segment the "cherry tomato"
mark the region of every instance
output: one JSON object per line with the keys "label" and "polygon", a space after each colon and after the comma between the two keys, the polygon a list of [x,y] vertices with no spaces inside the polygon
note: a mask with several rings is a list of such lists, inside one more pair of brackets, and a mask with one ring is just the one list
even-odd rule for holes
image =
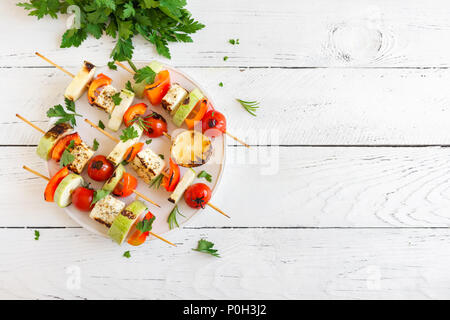
{"label": "cherry tomato", "polygon": [[126,197],[132,194],[133,192],[136,188],[138,183],[136,178],[130,174],[125,172],[123,176],[113,191],[113,194],[120,197]]}
{"label": "cherry tomato", "polygon": [[205,206],[209,201],[211,198],[211,189],[205,184],[201,183],[197,183],[188,187],[184,194],[184,197],[186,204],[192,208],[205,208]]}
{"label": "cherry tomato", "polygon": [[98,156],[93,157],[89,163],[88,168],[88,173],[89,177],[96,181],[104,181],[110,178],[110,177],[114,171],[114,166],[105,156],[101,155],[96,155]]}
{"label": "cherry tomato", "polygon": [[202,120],[202,127],[203,133],[207,136],[212,137],[216,137],[226,132],[226,120],[225,116],[221,113],[215,110],[209,110],[205,115]]}
{"label": "cherry tomato", "polygon": [[90,211],[95,206],[92,203],[94,195],[94,190],[92,189],[87,188],[83,187],[78,187],[73,191],[72,196],[72,202],[75,206],[78,209],[82,211]]}
{"label": "cherry tomato", "polygon": [[144,118],[145,126],[145,134],[150,137],[152,138],[156,138],[161,136],[165,132],[167,132],[167,123],[165,119],[159,114],[155,112],[153,112]]}

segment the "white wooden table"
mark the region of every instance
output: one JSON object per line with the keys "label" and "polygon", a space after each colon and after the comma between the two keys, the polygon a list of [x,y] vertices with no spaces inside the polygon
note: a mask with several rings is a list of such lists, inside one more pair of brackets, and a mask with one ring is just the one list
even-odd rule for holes
{"label": "white wooden table", "polygon": [[[171,44],[172,65],[179,67],[204,85],[228,117],[229,131],[252,141],[251,152],[229,140],[226,172],[213,202],[232,215],[232,220],[226,220],[208,208],[186,226],[166,235],[179,246],[172,248],[161,242],[154,241],[141,248],[120,247],[81,228],[54,205],[43,201],[44,181],[22,170],[23,163],[44,172],[46,166],[34,153],[39,134],[16,119],[15,113],[20,112],[42,127],[46,126],[45,110],[62,101],[62,93],[68,81],[67,77],[35,56],[34,51],[40,51],[71,70],[76,70],[84,58],[104,66],[114,42],[105,37],[100,40],[90,39],[77,49],[59,49],[59,42],[65,26],[64,21],[47,19],[38,22],[10,0],[0,1],[0,85],[2,117],[0,131],[0,298],[80,299],[89,298],[194,298],[332,298],[450,298],[450,112],[450,4],[446,1],[405,0],[401,1],[321,0],[314,1],[208,0],[189,0],[189,9],[208,27],[194,36],[193,44]],[[190,251],[203,236],[214,242],[223,257],[218,259]],[[234,101],[235,97],[259,100],[262,105],[257,118],[251,117]],[[136,42],[135,60],[149,60],[155,57],[154,48],[140,40]],[[227,41],[239,37],[240,45],[232,46]],[[126,249],[132,251],[130,260],[121,256]],[[40,230],[40,241],[34,241],[34,230]]]}

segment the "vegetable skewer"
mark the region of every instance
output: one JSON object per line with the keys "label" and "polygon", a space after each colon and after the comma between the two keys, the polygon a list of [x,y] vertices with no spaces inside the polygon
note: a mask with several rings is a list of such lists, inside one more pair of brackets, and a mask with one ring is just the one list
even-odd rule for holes
{"label": "vegetable skewer", "polygon": [[[227,131],[224,132],[227,134],[227,135],[243,145],[248,148],[250,147],[249,145],[238,138],[231,134]],[[125,70],[132,74],[136,74],[134,73],[136,72],[126,66],[122,63],[118,61],[115,61],[116,64]],[[168,135],[166,134],[165,134],[166,136]]]}
{"label": "vegetable skewer", "polygon": [[[158,207],[161,207],[157,203],[153,201],[149,198],[136,190],[133,190],[133,194],[134,193],[147,201]],[[30,125],[37,130],[45,134],[45,131],[44,131],[38,127],[33,124],[28,120],[18,114],[16,114],[17,117],[22,120],[26,123]],[[90,124],[94,126],[103,133],[113,139],[118,139],[111,136],[105,131],[98,127],[94,124],[89,121],[86,121]]]}
{"label": "vegetable skewer", "polygon": [[[99,131],[104,134],[111,139],[116,142],[120,142],[121,141],[117,138],[112,136],[108,133],[100,128],[94,123],[88,119],[85,119],[85,123],[86,122]],[[208,202],[207,205],[209,206],[226,217],[228,218],[232,218],[216,206]],[[164,176],[169,178],[168,174],[163,171],[162,172],[162,173]]]}
{"label": "vegetable skewer", "polygon": [[[24,169],[44,179],[48,181],[50,181],[50,178],[49,178],[34,170],[24,165],[23,168]],[[176,245],[160,236],[150,231],[149,233],[153,236],[173,246],[177,246]]]}

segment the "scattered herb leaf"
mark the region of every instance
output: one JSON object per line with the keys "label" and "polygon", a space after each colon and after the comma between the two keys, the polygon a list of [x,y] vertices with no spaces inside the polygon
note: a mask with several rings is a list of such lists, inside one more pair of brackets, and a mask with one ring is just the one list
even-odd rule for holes
{"label": "scattered herb leaf", "polygon": [[122,100],[122,98],[120,96],[120,92],[118,92],[112,96],[112,99],[114,103],[116,106],[120,104]]}
{"label": "scattered herb leaf", "polygon": [[60,161],[60,166],[61,168],[70,164],[75,160],[75,157],[71,152],[73,149],[75,145],[75,141],[73,140],[71,140],[69,144],[66,148],[62,154]]}
{"label": "scattered herb leaf", "polygon": [[130,258],[131,256],[130,251],[126,251],[123,253],[123,257]]}
{"label": "scattered herb leaf", "polygon": [[229,57],[228,56],[224,56],[223,59],[225,61],[227,61]]}
{"label": "scattered herb leaf", "polygon": [[221,81],[219,84],[219,87],[223,87],[223,83]]}
{"label": "scattered herb leaf", "polygon": [[139,133],[138,132],[133,126],[130,126],[122,130],[122,134],[120,137],[120,139],[124,142],[129,141],[127,140],[133,139],[139,137]]}
{"label": "scattered herb leaf", "polygon": [[108,195],[109,195],[110,191],[102,190],[104,189],[99,189],[94,192],[94,196],[92,202],[92,204],[94,204],[100,200],[104,198]]}
{"label": "scattered herb leaf", "polygon": [[35,230],[34,233],[35,236],[34,240],[39,240],[40,236],[40,232],[37,230]]}
{"label": "scattered herb leaf", "polygon": [[142,233],[148,232],[152,230],[152,225],[155,219],[155,216],[153,216],[149,219],[144,218],[141,222],[140,220],[136,225],[136,229],[140,231]]}
{"label": "scattered herb leaf", "polygon": [[215,257],[220,257],[220,255],[216,252],[219,250],[213,249],[212,249],[214,245],[215,244],[204,239],[202,239],[198,241],[198,245],[196,249],[192,249],[192,250],[204,253],[209,254]]}
{"label": "scattered herb leaf", "polygon": [[[76,113],[69,113],[65,111],[61,104],[58,104],[51,108],[47,111],[47,117],[51,118],[52,117],[60,118],[56,121],[56,124],[64,123],[66,122],[70,122],[72,126],[76,126],[76,116],[80,116],[81,118],[81,115]],[[66,99],[66,106],[67,107],[69,111],[75,110],[75,106],[73,102],[69,105],[67,102],[71,100]]]}
{"label": "scattered herb leaf", "polygon": [[132,91],[130,92],[134,92],[134,90],[130,81],[127,81],[125,86],[127,90]]}
{"label": "scattered herb leaf", "polygon": [[162,159],[164,160],[164,155],[162,154],[157,155]]}
{"label": "scattered herb leaf", "polygon": [[149,139],[144,142],[148,145],[151,144],[152,140],[153,139]]}
{"label": "scattered herb leaf", "polygon": [[93,145],[93,150],[96,151],[97,151],[99,146],[99,142],[95,139],[94,138]]}
{"label": "scattered herb leaf", "polygon": [[230,39],[229,42],[230,44],[235,45],[239,45],[240,43],[239,44],[239,39]]}
{"label": "scattered herb leaf", "polygon": [[204,170],[203,170],[196,176],[199,178],[205,178],[208,182],[212,182],[212,176]]}
{"label": "scattered herb leaf", "polygon": [[104,123],[100,120],[98,122],[98,127],[102,128],[100,129],[105,129],[105,127]]}
{"label": "scattered herb leaf", "polygon": [[254,116],[256,116],[256,113],[255,113],[259,107],[259,102],[255,101],[245,101],[240,99],[236,99],[242,106],[247,112]]}

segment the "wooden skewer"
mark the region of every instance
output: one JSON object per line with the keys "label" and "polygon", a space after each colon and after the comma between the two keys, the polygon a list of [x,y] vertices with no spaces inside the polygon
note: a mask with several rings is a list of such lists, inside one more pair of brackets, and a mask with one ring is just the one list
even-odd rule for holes
{"label": "wooden skewer", "polygon": [[117,143],[121,142],[120,141],[119,139],[113,136],[109,133],[104,130],[88,119],[83,120],[99,131]]}
{"label": "wooden skewer", "polygon": [[[51,179],[34,170],[24,165],[23,164],[23,169],[24,169],[48,181]],[[163,241],[173,246],[177,246],[176,245],[160,236],[152,232],[150,232],[148,233]],[[141,195],[140,196],[145,199],[146,198]]]}
{"label": "wooden skewer", "polygon": [[16,114],[16,118],[17,117],[34,128],[35,129],[39,131],[43,134],[47,133],[46,132],[32,123],[31,122],[20,115],[18,114]]}
{"label": "wooden skewer", "polygon": [[[250,148],[250,146],[244,142],[233,135],[226,131],[225,133],[230,137],[232,138],[243,145],[248,148]],[[120,62],[119,61],[115,61],[115,65],[116,64],[127,71],[132,74],[135,74],[135,72],[131,69],[126,66]],[[169,136],[168,136],[169,138],[171,137]]]}
{"label": "wooden skewer", "polygon": [[68,75],[73,78],[76,76],[70,72],[66,70],[49,59],[42,55],[38,52],[35,52],[35,54],[47,62],[55,67]]}
{"label": "wooden skewer", "polygon": [[[118,142],[119,140],[100,128],[96,125],[87,119],[85,119],[85,121],[106,135],[115,141]],[[158,207],[160,207],[160,206],[149,198],[144,195],[136,190],[133,190],[133,194],[134,193],[149,202]],[[29,124],[34,128],[39,131],[45,134],[45,131],[36,126],[29,121],[23,117],[17,114],[16,115],[16,116],[28,124]],[[35,174],[39,175],[37,172],[29,171]],[[41,177],[46,178],[46,177],[40,175]],[[25,167],[23,168],[27,170],[30,168],[26,169]]]}

